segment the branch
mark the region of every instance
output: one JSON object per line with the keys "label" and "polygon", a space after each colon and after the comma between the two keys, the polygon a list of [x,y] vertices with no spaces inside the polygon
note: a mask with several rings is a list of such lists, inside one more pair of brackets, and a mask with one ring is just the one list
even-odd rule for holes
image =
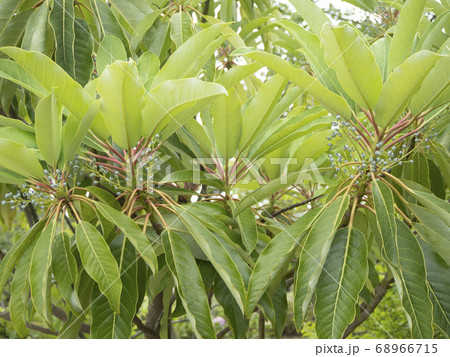
{"label": "branch", "polygon": [[387,274],[382,281],[378,285],[375,290],[374,296],[370,302],[366,307],[364,303],[360,305],[360,314],[359,318],[355,318],[353,322],[349,325],[344,333],[343,338],[347,337],[359,326],[366,320],[368,319],[371,314],[379,304],[387,292],[392,286],[391,285],[394,280],[394,278],[388,279]]}
{"label": "branch", "polygon": [[294,204],[279,210],[271,214],[271,218],[272,218],[281,214],[287,211],[292,209],[306,204],[322,197],[324,195],[319,195],[315,197],[313,197],[308,199]]}
{"label": "branch", "polygon": [[224,335],[230,331],[230,327],[226,327],[220,331],[217,335],[217,339],[219,339],[223,337],[224,337]]}
{"label": "branch", "polygon": [[[28,328],[31,330],[37,331],[45,334],[57,336],[57,333],[49,329],[45,328],[39,326],[34,324],[26,323],[27,328]],[[11,319],[9,313],[5,312],[4,313],[0,313],[0,318],[4,320],[12,322],[11,321]]]}

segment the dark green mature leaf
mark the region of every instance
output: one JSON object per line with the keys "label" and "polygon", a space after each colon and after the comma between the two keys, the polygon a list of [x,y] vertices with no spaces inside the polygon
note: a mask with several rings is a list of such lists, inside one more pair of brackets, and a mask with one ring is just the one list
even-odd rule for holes
{"label": "dark green mature leaf", "polygon": [[217,300],[224,310],[225,318],[227,322],[233,333],[234,338],[244,338],[248,329],[249,325],[249,321],[242,312],[236,302],[231,293],[219,275],[216,275],[214,283],[214,295]]}
{"label": "dark green mature leaf", "polygon": [[419,220],[422,224],[413,221],[413,225],[423,239],[435,249],[444,259],[450,265],[450,227],[430,211],[418,205],[410,204],[409,207],[413,213]]}
{"label": "dark green mature leaf", "polygon": [[71,77],[75,79],[75,63],[74,42],[75,38],[74,19],[74,4],[72,0],[54,0],[54,4],[49,19],[50,23],[53,28],[56,40],[55,62],[68,73]]}
{"label": "dark green mature leaf", "polygon": [[130,338],[132,333],[132,322],[136,312],[136,306],[138,298],[137,273],[137,263],[136,252],[132,244],[120,234],[110,245],[111,251],[119,266],[121,280],[123,285],[120,300],[120,314],[112,310],[106,297],[95,286],[92,296],[91,317],[92,321],[91,328],[91,337],[96,339],[115,338],[119,338],[123,339]]}
{"label": "dark green mature leaf", "polygon": [[98,284],[100,290],[107,298],[112,309],[119,313],[120,307],[120,299],[122,288],[122,283],[119,274],[119,270],[116,262],[108,246],[96,228],[89,223],[85,222],[81,222],[77,224],[76,233],[76,237],[77,247],[80,253],[81,260],[86,271]]}
{"label": "dark green mature leaf", "polygon": [[407,315],[411,330],[412,338],[432,338],[433,334],[432,322],[433,318],[432,304],[429,297],[429,292],[426,280],[427,276],[423,254],[415,236],[407,226],[402,222],[396,219],[397,231],[397,236],[392,238],[395,240],[395,246],[398,259],[398,268],[393,270],[396,285],[402,300],[403,307]]}
{"label": "dark green mature leaf", "polygon": [[268,244],[261,253],[251,274],[248,289],[247,316],[250,316],[256,306],[273,279],[278,274],[280,267],[280,262],[285,260],[293,255],[302,237],[312,223],[321,212],[317,209],[309,212],[302,216],[290,226],[278,233]]}
{"label": "dark green mature leaf", "polygon": [[78,269],[76,260],[71,250],[71,246],[70,237],[65,233],[60,233],[56,239],[52,249],[52,271],[58,288],[67,305],[74,314],[78,315],[83,311],[77,295],[75,288],[78,276]]}
{"label": "dark green mature leaf", "polygon": [[424,255],[427,274],[427,278],[430,288],[430,296],[433,303],[433,322],[446,334],[447,338],[450,336],[450,293],[448,288],[450,285],[450,265],[444,261],[439,253],[440,251],[431,247],[431,246],[424,242],[419,240],[422,251]]}
{"label": "dark green mature leaf", "polygon": [[92,55],[93,55],[94,45],[94,40],[89,30],[88,23],[83,19],[76,18],[74,24],[74,33],[75,37],[74,42],[74,67],[75,79],[84,87],[89,81],[94,67]]}
{"label": "dark green mature leaf", "polygon": [[398,258],[396,253],[395,240],[394,240],[397,234],[397,225],[395,224],[394,209],[394,197],[389,187],[385,183],[374,180],[372,183],[372,190],[374,203],[377,219],[377,225],[381,235],[384,253],[387,259],[392,265],[397,266],[398,264]]}
{"label": "dark green mature leaf", "polygon": [[162,236],[162,240],[166,256],[167,263],[171,271],[175,278],[176,285],[188,318],[194,329],[196,336],[200,338],[216,338],[210,312],[208,300],[202,278],[196,262],[186,242],[176,233],[172,231],[165,231]]}
{"label": "dark green mature leaf", "polygon": [[311,226],[299,243],[300,247],[299,264],[296,273],[294,285],[294,322],[298,331],[301,327],[324,265],[336,230],[339,226],[349,202],[349,197],[339,197],[332,203],[325,208]]}
{"label": "dark green mature leaf", "polygon": [[218,273],[224,281],[238,304],[242,312],[244,313],[246,304],[246,293],[242,276],[237,267],[230,254],[218,238],[213,234],[196,218],[187,211],[177,207],[179,218],[185,225],[210,262],[212,263]]}
{"label": "dark green mature leaf", "polygon": [[316,299],[314,311],[316,318],[316,332],[319,338],[341,338],[346,328],[353,320],[356,314],[355,306],[358,300],[358,296],[364,285],[367,279],[368,273],[367,257],[368,253],[366,239],[362,233],[356,229],[348,228],[337,230],[333,242],[316,289]]}
{"label": "dark green mature leaf", "polygon": [[52,326],[51,295],[51,278],[52,246],[56,232],[57,220],[55,219],[43,230],[34,247],[29,268],[29,278],[31,299],[35,307],[38,314],[42,316],[49,326]]}
{"label": "dark green mature leaf", "polygon": [[9,309],[10,311],[11,322],[21,338],[25,338],[28,333],[28,329],[26,325],[26,313],[29,302],[29,283],[28,278],[29,268],[34,247],[38,239],[34,239],[24,252],[17,265],[14,274],[11,285],[11,292]]}
{"label": "dark green mature leaf", "polygon": [[60,156],[62,140],[62,109],[57,102],[53,92],[46,97],[40,100],[35,111],[35,122],[36,140],[41,154],[44,159],[50,166],[55,167],[58,162]]}
{"label": "dark green mature leaf", "polygon": [[158,269],[158,264],[156,255],[151,242],[146,236],[135,222],[130,218],[114,208],[100,202],[95,202],[96,207],[103,216],[118,227],[130,241],[144,260],[150,267],[155,275]]}
{"label": "dark green mature leaf", "polygon": [[8,251],[2,260],[0,264],[0,292],[2,292],[5,285],[8,280],[9,279],[14,268],[24,254],[31,242],[37,239],[37,238],[41,233],[46,221],[42,220],[37,223],[29,230],[21,236],[21,237]]}
{"label": "dark green mature leaf", "polygon": [[253,212],[250,208],[243,211],[236,217],[241,233],[242,241],[248,252],[251,253],[257,244],[258,236],[257,228],[256,223],[255,216]]}

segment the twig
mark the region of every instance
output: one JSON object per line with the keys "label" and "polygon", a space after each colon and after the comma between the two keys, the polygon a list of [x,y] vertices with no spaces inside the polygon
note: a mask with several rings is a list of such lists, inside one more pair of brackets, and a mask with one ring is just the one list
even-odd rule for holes
{"label": "twig", "polygon": [[387,274],[382,281],[378,285],[375,290],[374,296],[370,302],[366,307],[365,304],[361,304],[360,309],[360,314],[359,318],[355,318],[353,322],[348,326],[344,333],[343,338],[347,337],[359,326],[366,320],[370,317],[371,314],[379,304],[385,295],[388,290],[392,287],[391,285],[394,280],[394,278],[388,279]]}
{"label": "twig", "polygon": [[225,334],[229,332],[230,331],[230,327],[226,327],[220,331],[217,335],[217,339],[223,338]]}
{"label": "twig", "polygon": [[[27,328],[36,331],[46,334],[50,335],[57,336],[57,333],[49,329],[45,328],[39,326],[34,324],[26,323]],[[11,321],[11,319],[9,313],[5,312],[1,313],[0,314],[0,318],[7,321]]]}
{"label": "twig", "polygon": [[272,218],[281,214],[287,211],[292,209],[306,204],[322,197],[324,195],[319,195],[315,197],[313,197],[308,199],[294,204],[279,210],[271,214],[271,218]]}

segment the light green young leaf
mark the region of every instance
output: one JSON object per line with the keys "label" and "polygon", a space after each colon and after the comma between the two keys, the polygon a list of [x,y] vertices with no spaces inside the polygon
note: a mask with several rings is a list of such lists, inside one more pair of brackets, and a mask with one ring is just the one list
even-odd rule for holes
{"label": "light green young leaf", "polygon": [[178,48],[186,42],[193,35],[192,20],[189,14],[183,11],[177,12],[171,17],[170,21],[171,27],[170,36],[172,40],[175,44],[177,48]]}
{"label": "light green young leaf", "polygon": [[398,20],[395,26],[393,39],[391,45],[389,56],[389,72],[391,72],[404,62],[410,54],[414,41],[422,16],[427,0],[406,0],[406,1],[402,9]]}
{"label": "light green young leaf", "polygon": [[100,213],[107,219],[114,224],[121,230],[134,246],[140,255],[150,267],[155,274],[158,269],[157,259],[152,244],[139,227],[134,221],[112,207],[103,203],[95,201],[95,204]]}
{"label": "light green young leaf", "polygon": [[211,113],[213,117],[213,121],[212,125],[215,141],[219,152],[225,160],[226,162],[235,155],[241,136],[243,122],[242,119],[241,103],[237,92],[232,88],[228,90],[228,96],[220,96],[215,100],[211,109]]}
{"label": "light green young leaf", "polygon": [[331,21],[328,17],[313,1],[309,0],[289,0],[296,9],[301,15],[308,25],[317,36],[319,36],[325,24],[329,23]]}
{"label": "light green young leaf", "polygon": [[301,327],[321,273],[336,231],[348,206],[349,201],[349,197],[340,197],[324,209],[318,218],[314,222],[300,242],[299,264],[296,273],[294,285],[294,322],[298,331]]}
{"label": "light green young leaf", "polygon": [[[60,67],[48,57],[43,54],[36,52],[29,52],[19,48],[11,47],[2,47],[0,50],[15,60],[27,73],[27,76],[20,70],[17,74],[17,78],[7,78],[21,85],[21,80],[24,79],[26,83],[38,83],[48,92],[43,95],[45,95],[53,91],[56,98],[60,101],[63,106],[78,118],[81,119],[89,107],[93,100],[80,85],[74,80]],[[35,93],[42,96],[42,91]],[[16,74],[12,71],[11,77]],[[34,87],[29,87],[32,91]]]}
{"label": "light green young leaf", "polygon": [[324,26],[321,35],[322,42],[325,48],[327,62],[331,67],[335,69],[339,82],[347,94],[358,104],[362,107],[368,109],[374,108],[378,100],[383,84],[380,72],[373,53],[356,29],[348,25],[336,27]]}
{"label": "light green young leaf", "polygon": [[85,222],[79,222],[76,228],[76,237],[77,247],[80,254],[81,260],[86,271],[97,283],[100,290],[107,298],[111,307],[115,312],[120,313],[120,299],[122,288],[122,283],[119,274],[119,270],[116,262],[107,244],[96,228],[89,223]]}
{"label": "light green young leaf", "polygon": [[257,51],[247,48],[243,48],[234,52],[234,55],[241,55],[249,57],[265,65],[294,83],[303,90],[308,92],[320,102],[323,106],[345,118],[351,118],[351,109],[344,99],[339,95],[326,88],[318,79],[311,76],[305,71],[294,67],[280,57],[263,51]]}
{"label": "light green young leaf", "polygon": [[366,239],[362,233],[356,229],[343,228],[337,231],[334,238],[333,242],[316,289],[316,300],[314,308],[314,313],[316,317],[316,332],[319,338],[341,338],[346,328],[353,320],[356,314],[355,306],[358,300],[358,296],[364,285],[368,276],[368,270],[367,257],[368,253]]}
{"label": "light green young leaf", "polygon": [[124,46],[122,42],[118,37],[111,35],[106,35],[103,39],[99,46],[97,53],[96,62],[98,75],[101,76],[106,66],[112,64],[117,61],[127,61],[127,54]]}
{"label": "light green young leaf", "polygon": [[32,51],[36,51],[44,53],[46,49],[46,40],[47,34],[48,18],[50,3],[48,2],[43,2],[34,12],[30,17],[27,23],[24,36],[22,42],[22,47],[26,50]]}
{"label": "light green young leaf", "polygon": [[[143,120],[142,123],[142,132],[144,137],[148,137],[157,133],[155,130],[162,129],[170,122],[179,128],[201,110],[209,101],[210,98],[228,93],[221,85],[206,82],[193,78],[186,78],[188,79],[169,80],[154,88],[144,99],[145,104],[142,113]],[[190,108],[194,108],[196,110],[189,111]],[[209,100],[205,103],[204,99]]]}
{"label": "light green young leaf", "polygon": [[137,64],[139,75],[143,83],[145,83],[151,78],[155,76],[159,70],[160,62],[159,58],[152,51],[147,51],[139,57]]}
{"label": "light green young leaf", "polygon": [[438,59],[438,55],[428,51],[420,51],[411,56],[403,63],[396,68],[389,76],[387,80],[384,84],[377,104],[375,108],[375,119],[377,126],[386,127],[395,121],[407,106],[410,99],[419,88],[423,81]]}
{"label": "light green young leaf", "polygon": [[216,338],[211,316],[210,309],[202,277],[194,257],[185,241],[176,233],[172,231],[165,231],[162,236],[162,240],[166,256],[167,263],[175,279],[176,285],[181,298],[189,320],[193,327],[196,336],[200,338]]}
{"label": "light green young leaf", "polygon": [[143,106],[143,98],[145,91],[144,87],[138,75],[136,64],[133,62],[118,61],[107,67],[103,72],[100,78],[97,89],[101,97],[101,109],[105,116],[105,122],[110,132],[113,139],[120,148],[129,149],[135,146],[141,137],[142,123],[141,110]]}
{"label": "light green young leaf", "polygon": [[38,160],[30,150],[25,147],[25,145],[8,140],[0,138],[0,166],[15,173],[27,178],[29,177],[40,178],[44,178],[43,170]]}
{"label": "light green young leaf", "polygon": [[35,122],[36,140],[41,154],[44,159],[50,166],[55,167],[57,165],[61,150],[62,122],[62,108],[57,102],[57,101],[53,92],[46,97],[40,100],[35,111]]}
{"label": "light green young leaf", "polygon": [[392,40],[392,38],[388,36],[376,40],[372,47],[372,51],[374,55],[379,69],[382,76],[383,84],[388,77],[389,73],[388,69],[389,63],[389,52]]}

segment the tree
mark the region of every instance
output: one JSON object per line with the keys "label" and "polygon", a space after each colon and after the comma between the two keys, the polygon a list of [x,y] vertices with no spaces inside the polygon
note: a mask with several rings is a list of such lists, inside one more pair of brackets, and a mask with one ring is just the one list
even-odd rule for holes
{"label": "tree", "polygon": [[[1,54],[0,175],[4,226],[17,229],[22,210],[30,226],[1,258],[0,291],[7,291],[8,309],[0,317],[8,319],[22,338],[32,329],[64,338],[88,334],[93,338],[129,338],[136,328],[148,338],[171,338],[173,318],[186,317],[197,338],[219,338],[230,331],[235,338],[246,337],[251,317],[259,315],[259,337],[263,338],[265,320],[270,322],[276,337],[282,337],[288,313],[288,295],[293,294],[294,323],[298,332],[314,313],[316,336],[323,338],[346,338],[371,315],[394,283],[414,338],[432,338],[437,330],[449,337],[450,299],[446,288],[450,261],[448,187],[450,178],[447,128],[449,95],[448,9],[439,3],[411,0],[399,3],[390,28],[365,33],[349,23],[332,24],[328,16],[310,0],[291,0],[304,22],[292,21],[268,1],[74,1],[0,1]],[[218,332],[211,311],[214,300],[222,306],[227,328]],[[376,1],[357,1],[359,6],[377,16]],[[289,63],[300,51],[304,57],[300,64]],[[267,79],[256,73],[265,66],[270,70]],[[386,272],[381,281],[376,269]],[[391,8],[381,3],[383,14]]]}

